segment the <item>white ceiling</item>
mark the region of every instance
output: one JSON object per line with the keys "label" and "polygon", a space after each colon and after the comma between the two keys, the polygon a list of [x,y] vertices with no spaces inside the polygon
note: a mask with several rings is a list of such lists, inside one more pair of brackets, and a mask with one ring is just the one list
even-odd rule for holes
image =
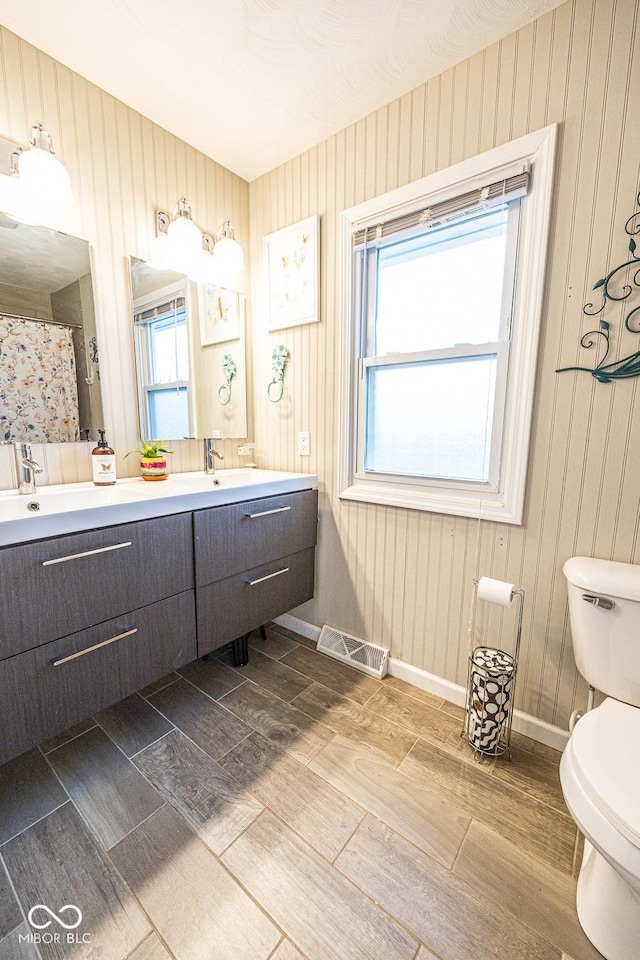
{"label": "white ceiling", "polygon": [[[565,0],[54,0],[0,0],[0,23],[177,136],[250,181],[557,6]],[[45,118],[53,134],[54,122]]]}

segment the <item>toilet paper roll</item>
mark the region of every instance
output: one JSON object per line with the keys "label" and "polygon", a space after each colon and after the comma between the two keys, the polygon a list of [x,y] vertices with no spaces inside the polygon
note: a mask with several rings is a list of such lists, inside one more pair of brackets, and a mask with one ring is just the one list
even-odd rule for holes
{"label": "toilet paper roll", "polygon": [[510,606],[513,601],[514,584],[484,576],[479,579],[477,589],[477,597],[482,600],[504,606]]}

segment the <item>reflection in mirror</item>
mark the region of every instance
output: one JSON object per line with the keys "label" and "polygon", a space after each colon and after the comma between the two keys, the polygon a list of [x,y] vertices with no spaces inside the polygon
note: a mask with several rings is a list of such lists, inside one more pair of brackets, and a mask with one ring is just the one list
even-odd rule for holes
{"label": "reflection in mirror", "polygon": [[97,438],[97,430],[104,426],[89,246],[88,242],[45,227],[19,223],[0,212],[0,440],[35,443],[66,442]]}
{"label": "reflection in mirror", "polygon": [[225,438],[242,438],[247,437],[244,297],[236,293],[195,283],[183,275],[167,270],[159,270],[132,256],[130,264],[140,431],[141,439],[172,440],[218,436]]}

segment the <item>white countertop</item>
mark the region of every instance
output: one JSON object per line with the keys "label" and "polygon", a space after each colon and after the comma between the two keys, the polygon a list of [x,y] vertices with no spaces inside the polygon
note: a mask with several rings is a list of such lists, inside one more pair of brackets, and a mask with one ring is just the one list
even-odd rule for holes
{"label": "white countertop", "polygon": [[145,481],[140,478],[118,480],[115,485],[102,487],[89,482],[43,486],[38,488],[34,494],[21,495],[15,490],[0,492],[0,547],[53,536],[145,519],[314,488],[318,480],[315,475],[245,468],[217,470],[215,474],[193,473],[171,474],[166,481]]}

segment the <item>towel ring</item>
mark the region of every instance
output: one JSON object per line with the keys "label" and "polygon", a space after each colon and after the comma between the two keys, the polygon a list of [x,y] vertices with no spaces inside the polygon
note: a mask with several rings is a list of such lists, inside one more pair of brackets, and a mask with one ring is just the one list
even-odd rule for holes
{"label": "towel ring", "polygon": [[225,376],[225,382],[218,388],[217,395],[219,404],[224,406],[228,405],[231,399],[232,392],[231,388],[232,380],[237,371],[237,366],[230,353],[223,356],[222,364]]}
{"label": "towel ring", "polygon": [[[267,394],[270,401],[276,403],[282,399],[284,391],[284,374],[285,368],[290,356],[289,350],[283,345],[279,345],[274,350],[272,356],[272,368],[274,376],[267,388]],[[277,390],[277,395],[274,395],[274,386]]]}

